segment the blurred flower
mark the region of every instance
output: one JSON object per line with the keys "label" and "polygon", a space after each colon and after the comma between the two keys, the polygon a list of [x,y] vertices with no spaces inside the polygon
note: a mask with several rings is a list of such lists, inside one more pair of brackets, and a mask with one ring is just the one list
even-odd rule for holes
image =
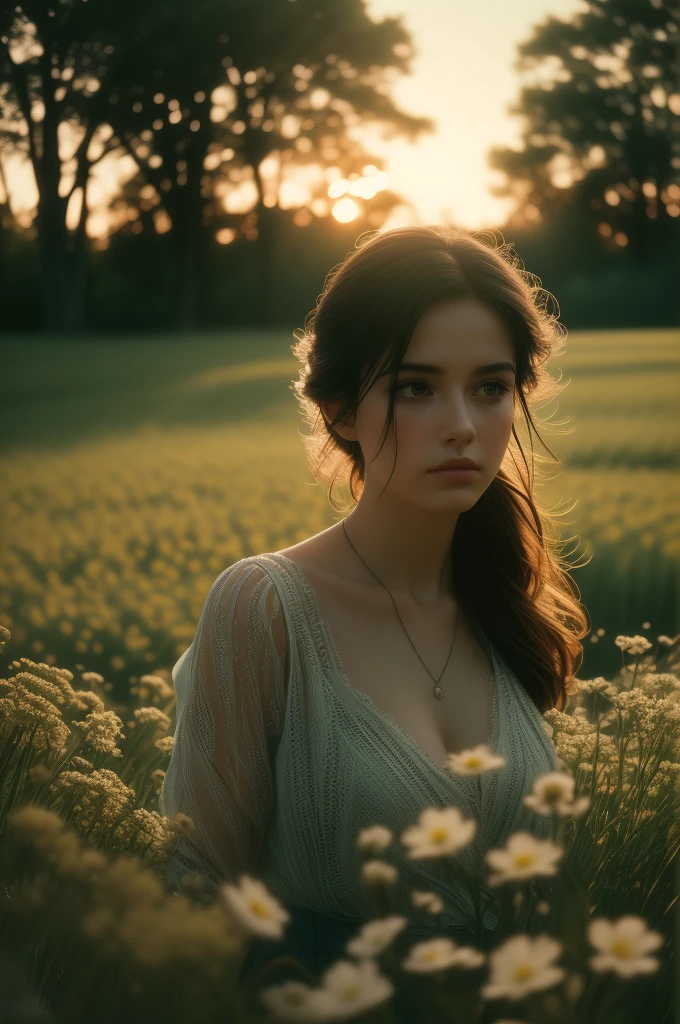
{"label": "blurred flower", "polygon": [[[293,980],[289,980],[280,985],[266,987],[260,990],[258,994],[259,999],[280,1019],[298,1021],[321,1021],[332,1019],[324,1006],[319,992],[310,988],[307,984]],[[326,997],[326,1005],[330,1002]]]}
{"label": "blurred flower", "polygon": [[321,999],[327,1000],[326,1005],[334,1019],[352,1017],[386,1001],[394,993],[394,987],[389,979],[379,974],[376,962],[368,957],[356,962],[341,959],[326,970],[322,978],[322,986],[319,992]]}
{"label": "blurred flower", "polygon": [[420,973],[429,973],[454,967],[473,969],[482,965],[486,959],[483,953],[471,947],[458,946],[450,937],[438,937],[417,943],[410,949],[407,957],[402,962],[403,970]]}
{"label": "blurred flower", "polygon": [[617,692],[617,688],[603,677],[596,677],[592,679],[578,681],[578,692],[588,694],[595,692],[599,692],[607,696],[611,696]]}
{"label": "blurred flower", "polygon": [[475,835],[477,824],[473,819],[464,819],[459,809],[453,805],[442,809],[431,807],[425,808],[419,816],[417,825],[409,827],[401,836],[402,842],[409,847],[408,856],[412,859],[417,859],[441,856],[455,853],[467,845]]}
{"label": "blurred flower", "polygon": [[78,710],[105,711],[105,706],[104,701],[93,691],[80,691],[75,691],[76,705]]}
{"label": "blurred flower", "polygon": [[575,799],[574,794],[575,781],[573,777],[563,772],[548,772],[541,775],[534,780],[531,794],[524,797],[524,804],[539,813],[546,815],[554,814],[576,818],[581,816],[590,805],[590,798],[586,796]]}
{"label": "blurred flower", "polygon": [[386,861],[375,859],[364,862],[361,867],[361,878],[368,884],[372,884],[383,883],[390,884],[396,881],[398,873],[395,867]]}
{"label": "blurred flower", "polygon": [[509,881],[521,880],[540,875],[553,875],[557,873],[556,863],[564,854],[563,848],[549,839],[543,840],[537,838],[527,831],[517,831],[510,836],[503,848],[489,850],[486,854],[486,861],[491,867],[496,869],[497,874],[488,876],[488,884],[494,886]]}
{"label": "blurred flower", "polygon": [[376,825],[371,827],[364,829],[359,833],[358,840],[358,846],[362,849],[367,849],[374,853],[380,853],[390,844],[393,838],[393,832],[384,826]]}
{"label": "blurred flower", "polygon": [[174,695],[174,689],[160,676],[152,674],[145,674],[140,678],[136,689],[143,700],[151,693],[160,699],[171,699]]}
{"label": "blurred flower", "polygon": [[102,684],[105,678],[98,673],[90,671],[82,673],[81,677],[83,682],[90,684]]}
{"label": "blurred flower", "polygon": [[413,890],[412,895],[412,901],[415,906],[424,909],[433,914],[438,914],[442,912],[443,908],[443,903],[440,897],[433,892]]}
{"label": "blurred flower", "polygon": [[290,915],[283,905],[273,896],[262,882],[247,874],[242,874],[236,885],[226,883],[220,886],[220,892],[224,901],[250,933],[269,938],[281,938],[284,924],[290,919]]}
{"label": "blurred flower", "polygon": [[177,812],[174,816],[168,820],[171,826],[179,833],[191,839],[195,839],[196,831],[192,818],[182,812]]}
{"label": "blurred flower", "polygon": [[521,934],[510,938],[489,954],[490,976],[489,982],[481,987],[480,994],[486,999],[506,998],[513,1000],[522,999],[530,993],[547,989],[559,983],[565,976],[565,970],[554,965],[554,961],[562,951],[561,943],[546,935],[540,935],[535,938]]}
{"label": "blurred flower", "polygon": [[157,749],[165,753],[172,752],[174,745],[174,736],[164,736],[154,741],[154,744]]}
{"label": "blurred flower", "polygon": [[488,744],[481,744],[458,753],[448,752],[444,767],[457,774],[464,775],[480,774],[496,768],[503,767],[506,763],[505,758],[495,753]]}
{"label": "blurred flower", "polygon": [[634,655],[640,654],[652,647],[652,645],[643,635],[628,636],[620,635],[615,638],[615,644],[622,650]]}
{"label": "blurred flower", "polygon": [[168,730],[171,725],[171,721],[168,715],[167,715],[157,707],[153,706],[138,708],[134,712],[134,717],[139,724],[154,724],[158,731]]}
{"label": "blurred flower", "polygon": [[394,938],[408,923],[408,917],[395,915],[385,918],[375,919],[364,924],[360,929],[359,933],[347,942],[345,948],[350,955],[358,958],[375,956],[379,954],[391,943]]}
{"label": "blurred flower", "polygon": [[625,915],[614,921],[602,917],[593,919],[588,924],[587,932],[589,941],[599,952],[589,960],[591,969],[597,971],[613,971],[622,977],[652,973],[659,969],[659,960],[646,954],[661,947],[664,941],[663,935],[656,931],[650,930],[644,918],[636,915]]}

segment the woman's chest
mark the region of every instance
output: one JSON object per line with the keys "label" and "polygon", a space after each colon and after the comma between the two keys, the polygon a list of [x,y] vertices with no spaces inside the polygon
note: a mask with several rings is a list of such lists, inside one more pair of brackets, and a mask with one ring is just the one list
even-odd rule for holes
{"label": "woman's chest", "polygon": [[[493,666],[466,619],[454,604],[432,616],[402,613],[403,627],[392,606],[388,611],[349,602],[316,586],[316,597],[326,629],[330,646],[334,647],[339,669],[351,687],[369,697],[379,710],[390,715],[432,761],[442,766],[447,754],[492,741],[492,718]],[[437,684],[443,694],[441,698],[435,696],[434,689]]]}

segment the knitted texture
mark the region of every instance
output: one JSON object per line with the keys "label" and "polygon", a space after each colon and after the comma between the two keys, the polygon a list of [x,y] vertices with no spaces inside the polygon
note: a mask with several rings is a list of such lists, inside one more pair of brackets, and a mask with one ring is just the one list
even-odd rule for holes
{"label": "knitted texture", "polygon": [[169,866],[168,881],[177,887],[185,871],[198,870],[213,893],[220,881],[236,881],[243,871],[261,879],[280,900],[336,918],[360,922],[376,917],[371,895],[360,875],[364,855],[357,845],[358,831],[378,823],[392,829],[395,839],[382,855],[397,867],[398,880],[387,887],[391,912],[413,917],[412,889],[435,891],[443,900],[443,913],[432,916],[432,926],[472,926],[475,912],[469,895],[437,858],[411,860],[399,838],[425,807],[457,806],[465,817],[477,820],[476,836],[454,859],[471,871],[478,870],[488,849],[502,845],[512,832],[525,828],[542,839],[551,835],[551,820],[524,807],[523,800],[538,775],[558,768],[556,751],[533,700],[476,625],[475,629],[493,668],[490,747],[506,759],[505,766],[476,776],[459,776],[436,764],[400,726],[367,695],[350,685],[312,588],[296,563],[276,552],[244,557],[219,575],[206,599],[194,640],[172,670],[177,696],[175,744],[160,796],[161,812],[170,816],[180,811],[192,818],[196,832],[193,843],[183,839]]}

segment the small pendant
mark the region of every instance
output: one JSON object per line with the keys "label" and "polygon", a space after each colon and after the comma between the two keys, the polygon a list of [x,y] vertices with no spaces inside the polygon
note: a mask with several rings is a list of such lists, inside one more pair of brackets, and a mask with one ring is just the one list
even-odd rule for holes
{"label": "small pendant", "polygon": [[434,692],[435,697],[440,698],[440,699],[444,697],[444,694],[442,690],[439,685],[435,685],[433,692]]}

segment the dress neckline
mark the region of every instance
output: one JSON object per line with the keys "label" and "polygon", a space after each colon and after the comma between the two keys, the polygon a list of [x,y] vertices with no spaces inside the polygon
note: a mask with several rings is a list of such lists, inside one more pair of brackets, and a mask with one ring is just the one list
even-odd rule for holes
{"label": "dress neckline", "polygon": [[[410,734],[404,730],[389,712],[379,707],[369,695],[353,686],[349,680],[337,650],[330,625],[323,616],[315,590],[297,563],[279,552],[267,552],[266,557],[282,561],[286,567],[292,567],[292,572],[301,590],[307,598],[308,605],[315,619],[322,626],[328,649],[331,653],[336,674],[351,695],[373,711],[376,715],[389,724],[407,746],[419,754],[422,759],[441,775],[445,775],[451,781],[454,777],[460,781],[468,776],[454,776],[449,769],[437,764],[422,748]],[[491,698],[491,734],[489,745],[493,752],[498,753],[499,727],[499,680],[502,670],[492,646],[480,630],[480,638],[492,662],[494,673],[490,682]],[[477,631],[479,626],[475,624]]]}

